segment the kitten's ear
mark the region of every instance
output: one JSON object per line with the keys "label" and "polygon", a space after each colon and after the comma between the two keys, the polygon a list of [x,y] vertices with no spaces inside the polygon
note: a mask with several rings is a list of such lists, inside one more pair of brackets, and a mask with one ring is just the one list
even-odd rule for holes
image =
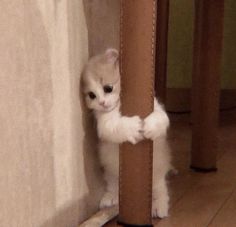
{"label": "kitten's ear", "polygon": [[118,62],[119,54],[118,50],[110,48],[106,50],[105,53],[106,60],[109,64],[110,63],[116,64]]}

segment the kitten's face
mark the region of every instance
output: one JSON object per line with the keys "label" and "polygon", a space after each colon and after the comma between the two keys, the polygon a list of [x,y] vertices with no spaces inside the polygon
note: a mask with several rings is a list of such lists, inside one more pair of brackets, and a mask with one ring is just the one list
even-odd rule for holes
{"label": "kitten's face", "polygon": [[115,108],[119,104],[120,92],[120,79],[118,59],[118,52],[113,49],[108,49],[104,54],[96,56],[90,59],[83,72],[82,78],[83,82],[83,91],[85,95],[86,103],[89,108],[96,111],[103,112],[109,112]]}

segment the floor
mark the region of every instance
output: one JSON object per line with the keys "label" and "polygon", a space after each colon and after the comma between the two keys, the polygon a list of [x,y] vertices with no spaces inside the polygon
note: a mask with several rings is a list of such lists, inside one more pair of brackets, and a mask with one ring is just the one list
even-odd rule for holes
{"label": "floor", "polygon": [[[189,169],[189,154],[191,142],[191,129],[190,118],[188,114],[176,115],[171,116],[172,122],[172,126],[169,137],[173,152],[174,163],[179,172],[177,176],[172,176],[169,180],[170,195],[171,199],[170,206],[170,213],[169,217],[161,220],[156,218],[153,222],[154,226],[163,227],[170,227],[174,226],[179,227],[232,227],[236,226],[236,110],[229,111],[221,112],[218,162],[218,171],[213,173],[197,173]],[[113,221],[104,226],[116,226],[114,219]]]}

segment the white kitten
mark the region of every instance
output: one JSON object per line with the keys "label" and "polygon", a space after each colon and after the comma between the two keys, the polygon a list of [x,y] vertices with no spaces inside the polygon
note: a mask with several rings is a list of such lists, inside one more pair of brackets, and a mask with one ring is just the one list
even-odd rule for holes
{"label": "white kitten", "polygon": [[106,182],[106,191],[100,203],[101,208],[114,205],[118,203],[118,180],[119,158],[119,144],[128,141],[134,144],[145,138],[154,140],[154,148],[153,161],[153,193],[152,216],[162,218],[168,216],[168,206],[169,198],[166,180],[166,175],[171,168],[170,159],[169,147],[166,140],[166,132],[169,125],[169,120],[166,113],[163,108],[155,98],[154,103],[154,112],[142,121],[139,116],[129,117],[122,116],[120,112],[120,78],[118,56],[118,51],[113,49],[108,49],[105,53],[91,58],[85,67],[82,77],[83,86],[83,90],[85,94],[87,106],[94,111],[97,122],[97,129],[100,140],[99,147],[99,153],[101,164],[104,169],[104,178]]}

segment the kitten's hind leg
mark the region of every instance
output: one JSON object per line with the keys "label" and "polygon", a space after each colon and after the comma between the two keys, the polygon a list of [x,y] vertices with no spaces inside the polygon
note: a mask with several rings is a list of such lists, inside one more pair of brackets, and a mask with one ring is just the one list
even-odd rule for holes
{"label": "kitten's hind leg", "polygon": [[115,178],[107,180],[107,184],[106,191],[103,196],[100,202],[100,207],[101,209],[106,207],[110,207],[118,204],[118,178],[115,177]]}
{"label": "kitten's hind leg", "polygon": [[118,204],[118,195],[113,193],[114,192],[105,192],[105,193],[102,198],[100,202],[100,207],[99,205],[100,209],[102,209],[108,207],[110,207]]}
{"label": "kitten's hind leg", "polygon": [[169,198],[167,186],[165,178],[161,178],[154,186],[153,191],[152,210],[152,216],[153,218],[160,217],[158,218],[163,218],[168,216],[169,202]]}

